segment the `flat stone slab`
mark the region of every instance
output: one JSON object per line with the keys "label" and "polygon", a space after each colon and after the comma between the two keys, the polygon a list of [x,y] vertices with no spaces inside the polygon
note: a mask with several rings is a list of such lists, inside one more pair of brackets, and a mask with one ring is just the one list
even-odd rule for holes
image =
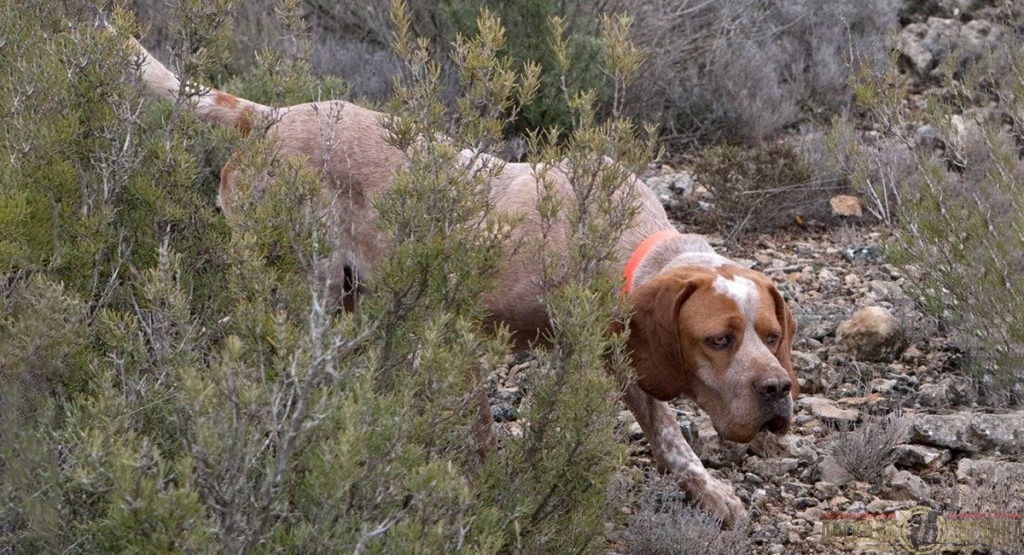
{"label": "flat stone slab", "polygon": [[1024,454],[1024,411],[997,414],[991,413],[965,412],[941,415],[937,414],[911,414],[911,442],[920,444],[972,453],[992,451],[1001,454]]}

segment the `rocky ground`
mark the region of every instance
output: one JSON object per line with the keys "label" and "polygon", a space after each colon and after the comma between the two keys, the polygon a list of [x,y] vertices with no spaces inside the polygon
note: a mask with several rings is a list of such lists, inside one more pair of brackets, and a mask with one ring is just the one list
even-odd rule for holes
{"label": "rocky ground", "polygon": [[[789,301],[800,328],[794,345],[794,361],[801,384],[792,432],[780,438],[766,433],[744,446],[719,439],[706,415],[687,399],[673,402],[682,428],[711,474],[730,483],[750,510],[749,539],[753,553],[823,552],[837,548],[822,541],[823,513],[889,513],[923,504],[944,511],[991,511],[1021,510],[1024,444],[1024,411],[996,410],[979,405],[972,382],[963,366],[963,357],[941,334],[938,326],[916,310],[908,292],[913,279],[883,260],[880,245],[886,230],[852,224],[821,233],[789,232],[752,236],[731,247],[712,234],[710,238],[720,252],[773,278]],[[491,394],[495,416],[506,435],[518,435],[517,407],[522,397],[513,374]],[[620,415],[622,435],[629,444],[631,471],[640,476],[654,467],[646,441],[628,410]],[[639,508],[627,506],[620,509],[628,514]]]}
{"label": "rocky ground", "polygon": [[[919,505],[952,510],[1009,510],[990,495],[980,500],[976,494],[985,488],[1016,487],[1021,499],[1020,478],[1024,478],[1024,412],[996,411],[979,407],[973,386],[962,365],[962,356],[915,306],[908,293],[912,279],[882,260],[880,246],[885,230],[851,226],[821,235],[783,233],[752,238],[733,248],[717,247],[727,255],[771,276],[789,299],[799,326],[793,357],[801,383],[792,433],[781,438],[766,434],[750,445],[733,444],[717,438],[708,418],[687,401],[675,403],[683,428],[694,431],[697,453],[716,475],[731,482],[752,513],[751,535],[753,551],[768,553],[828,551],[821,543],[822,513],[886,513]],[[632,462],[639,467],[651,464],[643,438],[634,433],[631,437]],[[622,420],[633,427],[627,412]]]}

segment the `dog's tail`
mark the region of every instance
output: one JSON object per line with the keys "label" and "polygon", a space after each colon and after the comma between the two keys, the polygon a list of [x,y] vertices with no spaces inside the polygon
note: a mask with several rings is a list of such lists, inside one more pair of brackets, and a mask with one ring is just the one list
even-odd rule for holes
{"label": "dog's tail", "polygon": [[[239,129],[244,134],[248,134],[256,116],[270,116],[273,108],[241,98],[219,90],[195,87],[195,94],[188,99],[197,115],[204,120]],[[146,86],[152,93],[175,102],[182,90],[178,76],[155,58],[135,38],[129,38],[130,45],[142,56],[141,73]],[[186,90],[193,88],[186,84]]]}

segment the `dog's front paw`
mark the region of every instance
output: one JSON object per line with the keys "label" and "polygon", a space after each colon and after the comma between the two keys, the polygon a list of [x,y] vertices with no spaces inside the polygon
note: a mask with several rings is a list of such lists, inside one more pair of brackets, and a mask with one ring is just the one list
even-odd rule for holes
{"label": "dog's front paw", "polygon": [[748,518],[747,510],[735,494],[731,485],[709,477],[705,485],[700,491],[696,492],[696,500],[703,510],[720,519],[724,528],[732,528]]}

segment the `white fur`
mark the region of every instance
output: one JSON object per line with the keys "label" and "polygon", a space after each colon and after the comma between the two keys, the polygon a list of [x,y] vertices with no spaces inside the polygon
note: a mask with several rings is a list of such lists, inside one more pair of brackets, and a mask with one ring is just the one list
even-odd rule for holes
{"label": "white fur", "polygon": [[718,276],[714,283],[715,290],[728,297],[735,302],[750,327],[756,319],[760,299],[757,287],[753,282],[746,278],[737,276],[732,279],[728,279],[723,276]]}
{"label": "white fur", "polygon": [[677,256],[666,266],[667,268],[685,266],[695,266],[706,267],[712,269],[716,269],[730,262],[729,260],[722,256],[715,253],[699,252],[686,252]]}
{"label": "white fur", "polygon": [[733,300],[737,305],[744,318],[744,329],[742,333],[742,341],[738,350],[732,360],[727,372],[726,380],[739,379],[745,375],[743,369],[749,367],[755,360],[774,356],[757,333],[755,328],[760,302],[760,292],[757,286],[749,279],[737,276],[732,279],[727,279],[722,276],[718,276],[714,283],[715,290]]}

